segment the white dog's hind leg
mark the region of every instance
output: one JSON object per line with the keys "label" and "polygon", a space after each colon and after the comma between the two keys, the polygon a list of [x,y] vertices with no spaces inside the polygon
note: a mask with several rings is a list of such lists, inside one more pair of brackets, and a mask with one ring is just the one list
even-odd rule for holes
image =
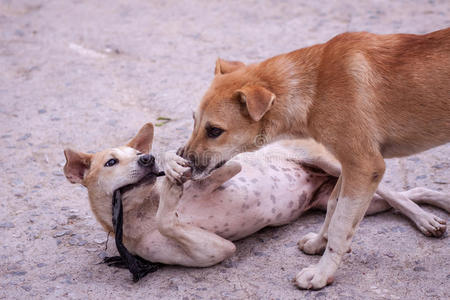
{"label": "white dog's hind leg", "polygon": [[337,204],[338,196],[340,192],[341,184],[341,178],[340,176],[328,200],[327,204],[327,208],[325,220],[321,228],[318,233],[311,232],[302,237],[302,238],[298,243],[299,248],[305,253],[310,254],[320,254],[324,252],[327,243],[328,235],[328,228],[335,210]]}
{"label": "white dog's hind leg", "polygon": [[183,251],[173,251],[171,261],[176,264],[201,267],[211,266],[220,262],[232,255],[235,251],[235,245],[231,242],[215,234],[192,225],[181,223],[178,218],[177,207],[183,192],[183,187],[171,182],[169,179],[165,178],[162,184],[160,202],[156,217],[157,226],[161,234],[175,241]]}
{"label": "white dog's hind leg", "polygon": [[437,206],[442,205],[445,207],[445,199],[443,193],[435,192],[423,188],[419,188],[404,192],[394,192],[380,186],[377,191],[377,194],[381,196],[385,200],[394,208],[398,210],[414,222],[420,231],[425,235],[439,237],[445,233],[446,229],[446,222],[440,218],[431,213],[427,212],[418,206],[415,202],[422,202]]}
{"label": "white dog's hind leg", "polygon": [[418,187],[401,193],[413,201],[419,204],[427,204],[438,207],[444,210],[450,214],[450,195],[440,192],[421,187]]}

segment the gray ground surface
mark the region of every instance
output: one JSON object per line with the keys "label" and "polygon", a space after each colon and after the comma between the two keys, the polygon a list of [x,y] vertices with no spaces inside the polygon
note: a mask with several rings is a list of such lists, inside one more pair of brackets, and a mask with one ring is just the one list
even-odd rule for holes
{"label": "gray ground surface", "polygon": [[[126,142],[146,121],[155,121],[160,115],[174,120],[157,129],[154,149],[158,152],[177,147],[185,142],[192,126],[191,113],[211,80],[216,57],[253,62],[287,51],[325,41],[340,32],[366,30],[379,33],[398,32],[422,33],[450,26],[450,1],[359,1],[212,1],[43,1],[0,0],[0,239],[0,298],[112,298],[126,297],[188,299],[228,298],[233,299],[305,298],[332,299],[448,299],[450,283],[450,245],[448,237],[437,239],[425,237],[402,216],[389,212],[364,219],[354,241],[352,253],[347,255],[334,284],[320,291],[300,291],[290,281],[301,268],[318,261],[318,257],[304,255],[296,248],[296,242],[305,233],[318,230],[324,217],[322,213],[309,213],[291,225],[263,231],[237,243],[236,256],[214,267],[204,269],[167,267],[136,284],[132,283],[127,272],[97,264],[105,253],[105,235],[91,214],[85,190],[67,182],[62,173],[64,147],[71,146],[81,150],[94,151]],[[416,156],[390,161],[386,180],[398,190],[419,186],[450,192],[450,144]],[[424,208],[448,220],[448,213],[425,206]],[[114,253],[114,247],[110,241],[108,253]]]}

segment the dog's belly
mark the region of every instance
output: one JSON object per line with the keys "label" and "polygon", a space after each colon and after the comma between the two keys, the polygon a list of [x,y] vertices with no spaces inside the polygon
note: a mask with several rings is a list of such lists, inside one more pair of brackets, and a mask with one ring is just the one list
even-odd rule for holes
{"label": "dog's belly", "polygon": [[275,164],[268,164],[264,162],[250,161],[242,165],[242,171],[213,192],[205,195],[200,191],[186,191],[181,200],[178,211],[180,221],[192,224],[207,230],[214,232],[223,237],[232,240],[236,240],[247,236],[267,226],[277,226],[290,223],[313,205],[315,191],[330,177],[326,176],[319,176],[309,173],[295,163],[288,161],[282,161]]}

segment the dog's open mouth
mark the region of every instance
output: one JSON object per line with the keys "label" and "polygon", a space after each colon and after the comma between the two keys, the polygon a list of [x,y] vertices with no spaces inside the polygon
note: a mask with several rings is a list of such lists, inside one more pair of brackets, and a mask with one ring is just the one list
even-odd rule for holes
{"label": "dog's open mouth", "polygon": [[142,185],[147,184],[151,184],[155,182],[157,177],[166,175],[163,171],[151,170],[139,180],[137,182],[129,184],[120,188],[121,192],[124,193],[129,190]]}
{"label": "dog's open mouth", "polygon": [[203,180],[210,176],[214,171],[222,167],[228,161],[224,160],[216,164],[215,166],[208,170],[207,168],[194,168],[192,174],[192,180],[197,181]]}
{"label": "dog's open mouth", "polygon": [[215,165],[213,169],[208,173],[210,173],[215,170],[223,166],[226,162],[225,160],[224,160],[220,162]]}

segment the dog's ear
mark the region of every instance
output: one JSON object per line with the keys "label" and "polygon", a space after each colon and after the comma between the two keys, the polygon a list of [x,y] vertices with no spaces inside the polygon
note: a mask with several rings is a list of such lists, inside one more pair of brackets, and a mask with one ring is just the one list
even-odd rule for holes
{"label": "dog's ear", "polygon": [[215,71],[215,75],[225,74],[230,73],[236,70],[245,66],[245,64],[241,62],[237,61],[227,61],[219,58],[216,60]]}
{"label": "dog's ear", "polygon": [[272,106],[275,100],[276,96],[271,92],[265,88],[261,86],[244,86],[243,88],[236,91],[234,95],[241,103],[246,105],[247,110],[251,118],[255,121],[259,121]]}
{"label": "dog's ear", "polygon": [[65,149],[64,154],[66,159],[66,163],[64,167],[64,173],[67,179],[72,183],[78,183],[83,184],[83,180],[87,170],[89,170],[91,162],[92,155],[80,152],[70,149]]}
{"label": "dog's ear", "polygon": [[137,135],[126,145],[137,150],[140,152],[145,153],[149,153],[151,149],[154,133],[154,127],[152,123],[147,123],[138,131]]}

